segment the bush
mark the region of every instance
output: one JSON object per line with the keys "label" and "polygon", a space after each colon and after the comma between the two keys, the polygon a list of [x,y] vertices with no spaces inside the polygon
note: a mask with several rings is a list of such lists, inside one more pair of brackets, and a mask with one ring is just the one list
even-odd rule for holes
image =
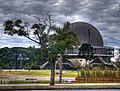
{"label": "bush", "polygon": [[120,62],[117,62],[115,63],[118,68],[120,69]]}
{"label": "bush", "polygon": [[31,65],[31,69],[40,69],[39,64],[38,66],[37,62],[33,62]]}
{"label": "bush", "polygon": [[87,76],[85,76],[86,74],[85,70],[81,70],[81,76],[79,77],[85,78]]}

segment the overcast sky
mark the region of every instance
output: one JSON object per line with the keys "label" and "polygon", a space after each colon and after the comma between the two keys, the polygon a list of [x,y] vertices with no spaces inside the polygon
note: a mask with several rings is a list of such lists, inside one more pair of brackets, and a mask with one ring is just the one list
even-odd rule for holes
{"label": "overcast sky", "polygon": [[30,22],[32,22],[34,16],[38,16],[47,12],[50,12],[52,15],[53,20],[57,22],[58,23],[63,23],[67,21],[74,22],[82,21],[83,22],[87,22],[95,26],[100,32],[102,36],[104,41],[104,45],[109,46],[120,46],[120,15],[117,14],[120,13],[119,7],[120,1],[120,0],[0,0],[0,48],[3,47],[15,47],[17,46],[22,47],[26,47],[35,45],[34,43],[27,39],[23,37],[13,36],[12,37],[7,35],[3,34],[3,22],[8,19],[15,18],[15,17],[20,18],[26,20],[30,20]]}

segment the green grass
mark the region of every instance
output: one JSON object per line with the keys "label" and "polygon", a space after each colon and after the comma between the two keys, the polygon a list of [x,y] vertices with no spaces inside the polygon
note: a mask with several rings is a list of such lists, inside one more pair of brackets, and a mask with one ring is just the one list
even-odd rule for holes
{"label": "green grass", "polygon": [[[50,70],[33,70],[29,71],[25,70],[27,71],[12,71],[0,72],[0,75],[11,75],[15,76],[13,75],[18,76],[28,76],[41,77],[49,77],[50,75]],[[63,70],[63,77],[76,77],[77,76],[77,72],[75,71]],[[59,70],[56,70],[56,72],[59,72]],[[56,77],[60,75],[56,74]]]}
{"label": "green grass", "polygon": [[13,71],[5,72],[1,72],[0,75],[16,75],[29,76],[49,76],[50,74],[50,70],[33,70],[29,71],[25,70],[27,71]]}
{"label": "green grass", "polygon": [[78,73],[75,71],[67,70],[63,70],[63,77],[76,77]]}
{"label": "green grass", "polygon": [[[79,78],[84,77],[82,78],[86,77],[91,78],[89,77],[94,78],[94,77],[97,78],[101,78],[99,77],[104,78],[102,77],[107,78],[105,77],[110,78],[119,78],[120,76],[120,71],[114,70],[89,70],[91,71],[87,70],[85,73],[87,74],[82,74],[83,71],[80,72],[80,76],[77,75],[79,74],[75,71],[69,70],[63,70],[62,73],[63,73],[63,77],[68,77],[77,78],[75,77]],[[50,74],[50,70],[33,70],[27,71],[29,70],[20,71],[16,70],[18,71],[4,71],[2,72],[1,70],[0,75],[0,77],[9,76],[16,76],[20,77],[18,76],[29,77],[50,77],[51,73]],[[15,80],[9,79],[0,79],[0,83],[4,84],[7,83],[49,83],[49,80],[47,81],[30,82],[26,81]],[[55,77],[59,77],[59,76],[59,70],[54,71],[57,73],[58,73],[57,75],[56,73]],[[88,73],[89,71],[89,75]]]}
{"label": "green grass", "polygon": [[[27,71],[29,70],[26,70],[22,71],[4,71],[2,72],[1,70],[0,75],[1,77],[4,76],[2,77],[7,76],[17,76],[20,77],[18,76],[29,77],[50,77],[51,73],[50,74],[50,70],[33,70]],[[6,84],[17,83],[15,84],[20,83],[45,83],[43,84],[49,83],[49,80],[45,80],[31,81],[22,80],[8,79],[3,78],[1,79],[0,80],[0,84]],[[76,71],[64,70],[63,70],[62,74],[63,72],[63,77],[75,77],[73,78],[77,77],[77,72]],[[56,70],[55,73],[59,73],[59,70]],[[59,74],[55,74],[56,77],[59,77]],[[58,81],[54,82],[57,83],[58,83]]]}

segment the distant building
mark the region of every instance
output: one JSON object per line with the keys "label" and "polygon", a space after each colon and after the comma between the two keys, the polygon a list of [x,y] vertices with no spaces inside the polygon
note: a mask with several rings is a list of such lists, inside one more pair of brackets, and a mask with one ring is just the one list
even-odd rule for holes
{"label": "distant building", "polygon": [[120,47],[115,47],[114,50],[114,56],[115,58],[119,58],[120,56]]}
{"label": "distant building", "polygon": [[120,62],[120,47],[115,47],[114,50],[114,57],[111,58],[111,61],[114,62]]}

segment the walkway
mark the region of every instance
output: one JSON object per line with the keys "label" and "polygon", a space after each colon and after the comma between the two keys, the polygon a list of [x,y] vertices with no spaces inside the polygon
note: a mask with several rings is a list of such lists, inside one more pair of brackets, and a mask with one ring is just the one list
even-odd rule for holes
{"label": "walkway", "polygon": [[[120,86],[120,83],[83,83],[75,84],[77,83],[73,84],[55,84],[55,86]],[[0,84],[0,86],[49,86],[49,84],[37,84],[31,83],[33,84]]]}

